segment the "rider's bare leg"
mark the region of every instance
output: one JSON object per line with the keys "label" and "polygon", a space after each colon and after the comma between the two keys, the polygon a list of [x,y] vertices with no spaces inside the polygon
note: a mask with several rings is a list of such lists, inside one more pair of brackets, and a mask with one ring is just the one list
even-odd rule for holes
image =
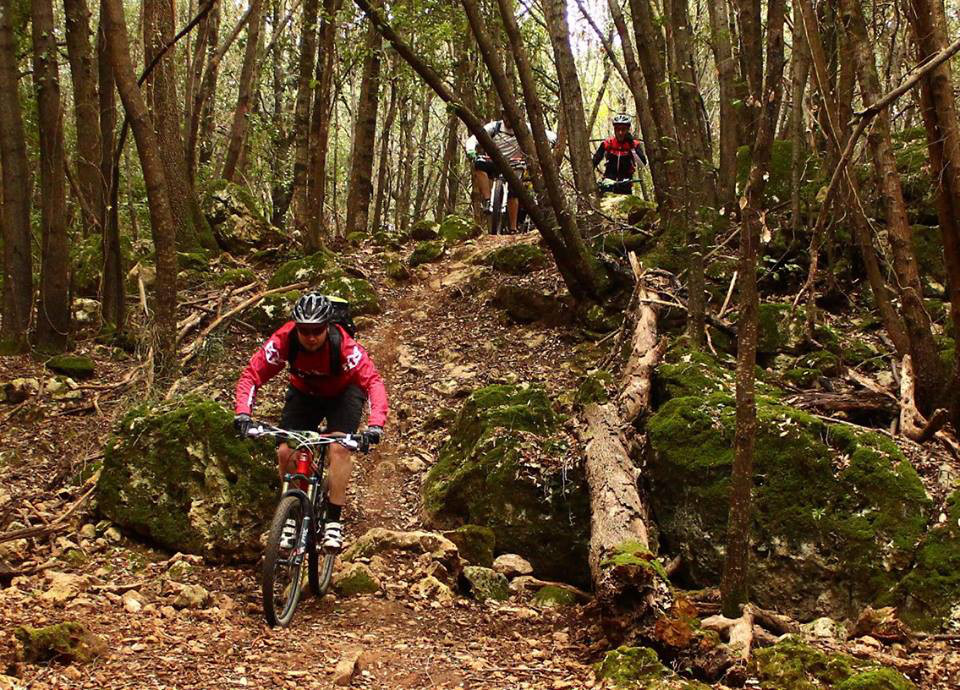
{"label": "rider's bare leg", "polygon": [[475,184],[479,190],[485,204],[489,201],[491,194],[491,183],[488,175],[484,171],[475,169],[473,174]]}
{"label": "rider's bare leg", "polygon": [[294,463],[295,451],[289,447],[286,443],[281,443],[277,448],[277,452],[278,470],[281,483],[285,474],[294,469],[293,464]]}
{"label": "rider's bare leg", "polygon": [[508,212],[509,224],[511,232],[517,232],[518,228],[519,200],[518,198],[510,198],[508,201]]}
{"label": "rider's bare leg", "polygon": [[352,470],[353,462],[350,451],[336,444],[331,444],[328,448],[328,455],[330,463],[327,476],[329,481],[328,490],[328,499],[330,503],[340,506],[345,505],[347,498],[346,492]]}

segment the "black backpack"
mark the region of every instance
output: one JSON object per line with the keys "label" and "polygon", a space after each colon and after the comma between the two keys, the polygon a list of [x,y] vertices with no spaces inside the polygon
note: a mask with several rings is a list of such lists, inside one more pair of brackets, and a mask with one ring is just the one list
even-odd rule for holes
{"label": "black backpack", "polygon": [[[333,316],[328,325],[328,339],[330,346],[330,376],[339,376],[342,372],[341,352],[342,342],[342,337],[337,325],[341,326],[351,338],[357,338],[358,329],[352,319],[349,301],[333,296],[327,296],[334,308]],[[299,340],[295,334],[289,339],[288,354],[287,359],[292,369],[300,348]]]}

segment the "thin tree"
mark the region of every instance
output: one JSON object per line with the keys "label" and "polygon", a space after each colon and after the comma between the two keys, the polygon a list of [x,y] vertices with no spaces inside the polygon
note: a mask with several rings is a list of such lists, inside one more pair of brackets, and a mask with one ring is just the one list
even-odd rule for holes
{"label": "thin tree", "polygon": [[100,175],[106,188],[104,192],[104,222],[102,240],[103,264],[103,275],[101,292],[102,304],[102,317],[105,327],[113,327],[119,330],[124,327],[126,311],[123,267],[120,240],[118,206],[118,189],[113,189],[115,133],[117,119],[115,93],[115,83],[107,46],[105,8],[101,2],[97,41],[99,120],[99,128],[101,144]]}
{"label": "thin tree", "polygon": [[221,175],[224,180],[233,181],[237,178],[240,159],[246,141],[254,89],[254,84],[258,69],[258,58],[264,19],[263,0],[250,0],[250,15],[247,25],[247,42],[245,47],[239,83],[238,95],[228,139],[226,157]]}
{"label": "thin tree", "polygon": [[[739,606],[749,600],[749,547],[752,506],[753,466],[756,426],[755,376],[759,304],[756,276],[759,252],[763,195],[781,101],[784,60],[783,30],[785,18],[785,0],[769,0],[766,27],[766,70],[764,76],[760,14],[760,0],[739,0],[739,15],[756,19],[743,31],[743,51],[746,56],[752,98],[762,106],[757,112],[757,130],[751,153],[751,166],[745,191],[740,201],[742,213],[741,221],[739,267],[739,315],[737,325],[736,422],[727,540],[721,587],[723,614],[729,617],[739,616]],[[751,61],[760,61],[759,67]]]}
{"label": "thin tree", "polygon": [[0,167],[2,171],[2,198],[0,202],[0,222],[2,226],[4,275],[0,329],[0,343],[5,353],[22,351],[28,348],[27,336],[31,315],[33,284],[30,225],[31,185],[19,92],[18,70],[13,29],[13,16],[14,0],[0,0],[0,93],[5,94],[0,100]]}
{"label": "thin tree", "polygon": [[69,282],[69,252],[67,242],[67,224],[64,135],[59,82],[56,38],[51,0],[32,0],[31,7],[33,51],[33,76],[37,97],[38,125],[40,136],[41,221],[41,284],[38,308],[36,343],[40,350],[59,351],[66,347],[71,329]]}
{"label": "thin tree", "polygon": [[379,154],[378,158],[377,189],[374,207],[374,215],[372,227],[374,232],[381,229],[385,211],[385,206],[389,206],[389,187],[387,183],[389,160],[389,148],[393,127],[397,112],[398,96],[398,78],[394,67],[389,89],[388,106],[381,133]]}
{"label": "thin tree", "polygon": [[318,0],[304,0],[298,62],[297,93],[294,112],[294,159],[292,189],[292,209],[295,225],[304,230],[307,224],[307,207],[309,160],[310,118],[314,92],[314,75],[317,46]]}
{"label": "thin tree", "polygon": [[176,230],[174,217],[159,150],[159,142],[145,102],[137,83],[129,53],[130,40],[125,22],[122,0],[102,0],[106,23],[105,33],[116,85],[131,125],[143,171],[151,222],[157,273],[155,287],[155,313],[154,336],[159,354],[158,376],[166,379],[176,371],[177,363],[175,347],[177,295],[176,291],[177,269],[175,241]]}

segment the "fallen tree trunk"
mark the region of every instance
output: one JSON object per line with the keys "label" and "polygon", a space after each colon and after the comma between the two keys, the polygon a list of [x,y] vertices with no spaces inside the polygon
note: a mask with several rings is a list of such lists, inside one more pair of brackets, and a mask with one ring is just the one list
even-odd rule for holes
{"label": "fallen tree trunk", "polygon": [[596,599],[607,636],[614,640],[622,639],[626,631],[641,624],[650,612],[668,609],[670,596],[662,567],[656,563],[649,547],[647,524],[648,511],[638,489],[639,470],[631,458],[621,433],[648,408],[650,396],[650,379],[661,349],[656,336],[656,314],[640,276],[635,303],[637,311],[631,353],[623,378],[624,387],[616,402],[589,404],[584,411],[586,430],[584,434],[587,478],[591,503],[591,534],[589,561]]}

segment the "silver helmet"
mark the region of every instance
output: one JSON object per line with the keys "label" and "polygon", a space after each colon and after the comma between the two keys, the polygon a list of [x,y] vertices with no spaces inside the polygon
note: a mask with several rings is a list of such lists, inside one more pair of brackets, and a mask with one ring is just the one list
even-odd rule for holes
{"label": "silver helmet", "polygon": [[328,297],[314,290],[303,295],[297,300],[292,313],[293,320],[299,324],[326,324],[333,318],[333,305]]}

